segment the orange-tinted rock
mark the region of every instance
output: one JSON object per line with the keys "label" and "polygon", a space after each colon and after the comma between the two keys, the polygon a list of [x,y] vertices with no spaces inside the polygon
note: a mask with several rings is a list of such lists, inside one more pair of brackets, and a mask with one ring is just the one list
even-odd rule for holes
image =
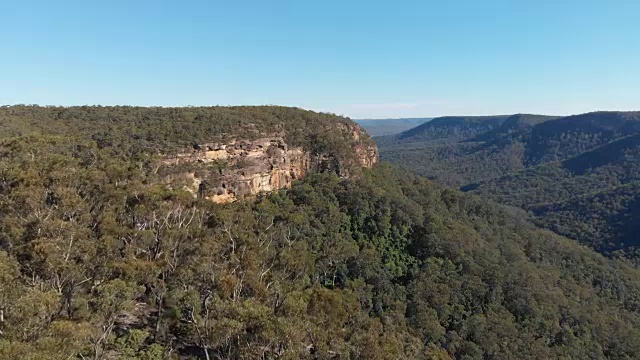
{"label": "orange-tinted rock", "polygon": [[[264,192],[270,192],[285,188],[289,188],[294,180],[303,178],[311,171],[334,171],[343,176],[349,176],[350,172],[345,170],[349,164],[341,164],[339,160],[328,154],[312,154],[301,147],[290,147],[281,136],[272,136],[253,140],[236,140],[226,144],[199,144],[190,151],[165,159],[164,165],[171,166],[199,163],[205,166],[220,166],[219,173],[213,178],[203,178],[198,174],[191,172],[182,174],[186,190],[197,196],[202,196],[217,203],[226,203]],[[354,137],[351,146],[354,152],[354,158],[360,167],[370,167],[378,161],[378,152],[376,146],[360,140],[365,137],[359,126],[354,125],[350,128],[342,129],[349,132]],[[174,183],[175,177],[168,181]]]}

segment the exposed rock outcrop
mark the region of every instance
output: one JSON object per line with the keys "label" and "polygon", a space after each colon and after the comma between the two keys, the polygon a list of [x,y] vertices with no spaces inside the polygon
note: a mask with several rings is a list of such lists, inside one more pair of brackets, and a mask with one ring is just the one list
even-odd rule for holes
{"label": "exposed rock outcrop", "polygon": [[378,160],[378,149],[357,124],[341,126],[337,130],[346,135],[344,144],[349,147],[348,154],[339,154],[331,149],[320,151],[307,150],[300,146],[288,146],[282,133],[251,140],[237,139],[225,144],[219,143],[200,144],[194,145],[192,149],[181,153],[164,161],[166,165],[178,171],[167,178],[170,183],[181,184],[194,195],[220,203],[234,202],[245,197],[290,187],[293,180],[302,178],[310,172],[318,172],[331,171],[345,177],[353,176],[356,168],[373,166]]}

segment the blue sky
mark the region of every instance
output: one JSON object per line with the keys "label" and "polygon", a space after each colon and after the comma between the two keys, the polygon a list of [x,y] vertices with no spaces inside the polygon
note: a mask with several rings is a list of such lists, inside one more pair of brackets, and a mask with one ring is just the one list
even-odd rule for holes
{"label": "blue sky", "polygon": [[0,0],[0,104],[33,103],[44,105],[120,104],[173,106],[196,105],[276,104],[332,112],[357,118],[430,116],[464,114],[531,113],[566,114],[602,110],[640,110],[640,0],[589,0],[383,1],[313,0],[283,1],[134,1],[60,1]]}

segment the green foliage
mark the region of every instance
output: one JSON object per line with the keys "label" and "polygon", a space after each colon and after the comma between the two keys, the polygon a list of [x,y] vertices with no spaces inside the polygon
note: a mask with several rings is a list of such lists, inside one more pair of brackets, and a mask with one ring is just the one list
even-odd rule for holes
{"label": "green foliage", "polygon": [[379,144],[383,144],[399,142],[422,142],[438,140],[455,141],[467,139],[491,130],[497,128],[507,120],[508,116],[488,116],[484,117],[480,116],[476,117],[444,117],[436,118],[430,121],[396,135],[381,137],[377,140]]}
{"label": "green foliage", "polygon": [[[134,109],[60,108],[3,108],[11,116],[33,116],[34,123],[6,122],[6,128],[20,135],[0,141],[0,269],[0,359],[214,359],[225,358],[340,359],[633,358],[640,350],[640,272],[620,262],[605,258],[558,235],[537,229],[518,213],[476,197],[451,190],[383,164],[347,180],[334,174],[314,174],[295,182],[292,188],[245,201],[221,206],[163,186],[152,149],[168,143],[182,144],[168,134],[174,125],[149,120],[148,113],[174,114],[171,109],[145,109],[130,132],[108,131],[95,140],[87,136],[90,122],[70,120],[87,113],[114,128],[122,126],[113,113],[137,114]],[[325,151],[341,149],[339,138],[299,135]],[[60,121],[49,135],[36,134],[37,120]],[[268,107],[252,115],[252,121],[266,116],[265,125],[280,113]],[[129,134],[145,134],[136,145]],[[181,115],[191,110],[175,111],[178,121]]]}
{"label": "green foliage", "polygon": [[606,255],[631,259],[637,263],[640,247],[640,225],[637,221],[640,215],[640,182],[634,182],[608,190],[600,191],[566,200],[533,206],[531,210],[536,216],[535,221],[540,225],[551,229],[557,233],[577,240],[589,239],[589,245]]}
{"label": "green foliage", "polygon": [[[325,113],[317,113],[296,108],[273,106],[199,107],[166,108],[162,107],[102,106],[48,107],[18,105],[0,107],[0,132],[0,139],[31,135],[57,135],[94,142],[96,147],[107,150],[110,156],[131,161],[142,161],[149,154],[171,154],[191,147],[195,144],[218,142],[225,143],[240,138],[249,140],[266,136],[283,136],[290,146],[301,146],[310,151],[329,144],[332,155],[343,161],[354,156],[351,147],[346,145],[355,141],[348,126],[358,126],[347,118]],[[373,143],[368,137],[364,137],[359,141]]]}
{"label": "green foliage", "polygon": [[[640,114],[636,112],[621,113],[613,112],[596,112],[582,115],[558,118],[532,115],[513,115],[491,129],[486,126],[474,134],[468,133],[461,138],[451,134],[459,134],[460,122],[451,120],[449,125],[442,119],[439,128],[431,128],[426,124],[381,143],[381,158],[401,164],[418,173],[507,205],[518,207],[530,212],[537,224],[588,245],[605,255],[628,258],[635,262],[638,254],[638,243],[636,227],[633,220],[636,213],[637,194],[629,189],[640,180]],[[480,117],[476,122],[462,122],[466,127],[489,121]]]}

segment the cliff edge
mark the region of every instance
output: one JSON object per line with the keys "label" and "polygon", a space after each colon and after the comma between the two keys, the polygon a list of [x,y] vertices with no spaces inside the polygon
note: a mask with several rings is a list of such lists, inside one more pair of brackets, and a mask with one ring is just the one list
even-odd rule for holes
{"label": "cliff edge", "polygon": [[312,138],[306,145],[290,145],[286,139],[286,132],[275,134],[262,134],[265,136],[254,139],[237,138],[227,142],[219,142],[195,144],[190,148],[164,159],[163,164],[170,174],[166,178],[168,183],[182,187],[197,197],[207,199],[217,203],[228,203],[265,192],[270,192],[285,188],[289,188],[294,180],[304,178],[307,174],[315,172],[333,172],[345,178],[357,175],[360,169],[372,167],[378,160],[378,148],[358,124],[353,124],[338,124],[327,129],[326,136],[334,132],[333,144],[326,142],[328,136]]}

